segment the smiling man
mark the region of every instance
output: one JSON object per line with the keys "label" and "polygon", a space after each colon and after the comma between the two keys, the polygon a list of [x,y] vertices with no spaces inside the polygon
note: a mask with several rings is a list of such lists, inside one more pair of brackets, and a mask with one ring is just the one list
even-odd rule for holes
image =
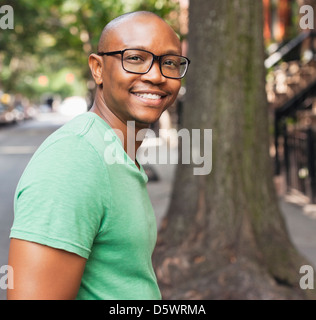
{"label": "smiling man", "polygon": [[[148,179],[141,165],[137,162],[136,153],[141,141],[128,141],[128,123],[133,123],[136,132],[149,126],[174,102],[179,91],[181,79],[187,71],[189,60],[181,55],[180,42],[173,30],[158,16],[149,12],[133,12],[116,18],[105,27],[100,38],[97,54],[90,54],[89,65],[97,87],[94,103],[90,111],[73,119],[46,139],[34,155],[24,172],[17,187],[14,206],[15,215],[10,237],[9,263],[14,269],[14,289],[8,290],[8,299],[161,299],[151,260],[157,236],[156,221],[146,187]],[[109,144],[115,145],[115,156],[122,161],[112,164],[107,163],[105,154]],[[129,142],[134,144],[133,152],[127,153]]]}

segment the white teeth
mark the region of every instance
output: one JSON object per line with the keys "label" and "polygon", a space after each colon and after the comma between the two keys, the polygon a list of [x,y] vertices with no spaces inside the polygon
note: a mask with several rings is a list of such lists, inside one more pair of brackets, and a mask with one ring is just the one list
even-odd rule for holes
{"label": "white teeth", "polygon": [[161,99],[161,96],[156,94],[146,93],[135,93],[135,95],[139,96],[139,97],[147,99],[151,99],[156,100]]}

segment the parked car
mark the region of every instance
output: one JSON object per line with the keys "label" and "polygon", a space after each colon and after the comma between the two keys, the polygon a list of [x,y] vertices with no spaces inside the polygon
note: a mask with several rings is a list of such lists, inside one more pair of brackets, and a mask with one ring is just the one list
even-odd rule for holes
{"label": "parked car", "polygon": [[14,115],[15,121],[17,122],[21,121],[25,119],[25,113],[24,108],[20,103],[19,105],[15,106],[12,111]]}
{"label": "parked car", "polygon": [[0,104],[0,124],[4,124],[14,122],[15,120],[15,116],[12,110],[10,107],[1,103]]}

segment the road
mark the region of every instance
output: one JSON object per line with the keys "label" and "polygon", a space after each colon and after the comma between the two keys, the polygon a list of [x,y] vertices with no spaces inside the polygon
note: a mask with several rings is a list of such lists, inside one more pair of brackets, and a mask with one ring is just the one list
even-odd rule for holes
{"label": "road", "polygon": [[[38,117],[38,120],[30,120],[14,125],[0,127],[0,266],[6,265],[7,261],[9,244],[9,236],[10,230],[13,220],[13,201],[15,189],[22,173],[32,155],[45,138],[69,119],[57,115],[53,116],[48,114],[43,114]],[[0,300],[5,299],[5,291],[0,289]]]}

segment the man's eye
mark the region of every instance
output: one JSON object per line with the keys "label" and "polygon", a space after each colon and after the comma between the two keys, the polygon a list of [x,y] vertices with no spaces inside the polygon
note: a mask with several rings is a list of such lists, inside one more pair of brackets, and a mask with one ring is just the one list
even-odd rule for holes
{"label": "man's eye", "polygon": [[144,61],[144,59],[140,56],[129,56],[125,58],[126,61],[134,63],[140,63]]}
{"label": "man's eye", "polygon": [[164,61],[164,66],[172,68],[177,68],[179,65],[179,63],[173,60],[169,60],[171,59]]}

